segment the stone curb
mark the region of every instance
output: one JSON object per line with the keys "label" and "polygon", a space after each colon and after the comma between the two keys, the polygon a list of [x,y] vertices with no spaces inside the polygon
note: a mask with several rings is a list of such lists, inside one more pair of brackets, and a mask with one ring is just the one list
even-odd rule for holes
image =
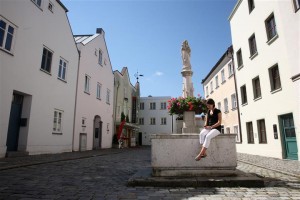
{"label": "stone curb", "polygon": [[300,179],[300,175],[294,174],[288,172],[282,171],[277,170],[277,169],[270,168],[264,167],[266,166],[256,164],[246,161],[237,159],[238,162],[240,162],[251,165],[265,169],[277,172],[278,173],[279,173],[295,177]]}

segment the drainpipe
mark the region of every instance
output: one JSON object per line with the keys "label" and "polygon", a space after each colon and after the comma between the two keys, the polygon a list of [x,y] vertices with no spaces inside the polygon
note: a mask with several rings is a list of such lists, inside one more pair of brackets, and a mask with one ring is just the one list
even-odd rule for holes
{"label": "drainpipe", "polygon": [[[242,141],[242,133],[241,124],[240,115],[239,100],[237,88],[236,73],[235,73],[234,56],[234,51],[232,46],[230,47],[229,47],[227,52],[227,56],[230,58],[232,59],[233,71],[234,80],[235,88],[236,97],[237,105],[238,118],[239,130],[240,137],[241,143]],[[229,57],[229,55],[231,52],[231,56]]]}
{"label": "drainpipe", "polygon": [[76,83],[75,98],[74,113],[73,126],[72,147],[72,151],[75,151],[75,146],[74,148],[75,140],[75,123],[76,125],[75,121],[76,119],[77,99],[78,86],[79,74],[80,62],[81,52],[82,51],[78,50],[79,57],[78,58],[78,65],[77,76]]}
{"label": "drainpipe", "polygon": [[118,80],[117,83],[117,87],[116,96],[115,107],[114,122],[114,134],[117,134],[115,133],[116,127],[116,117],[117,109],[118,103],[117,105],[118,99],[118,91],[120,84]]}

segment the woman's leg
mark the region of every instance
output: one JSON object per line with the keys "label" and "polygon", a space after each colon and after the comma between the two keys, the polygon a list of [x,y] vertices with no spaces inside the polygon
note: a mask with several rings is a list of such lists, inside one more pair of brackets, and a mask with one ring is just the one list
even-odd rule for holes
{"label": "woman's leg", "polygon": [[204,143],[206,135],[211,131],[207,129],[204,129],[200,132],[199,137],[199,141],[201,145]]}
{"label": "woman's leg", "polygon": [[203,142],[203,147],[205,147],[207,149],[209,147],[211,139],[215,137],[221,133],[216,129],[212,129],[206,136],[204,143]]}

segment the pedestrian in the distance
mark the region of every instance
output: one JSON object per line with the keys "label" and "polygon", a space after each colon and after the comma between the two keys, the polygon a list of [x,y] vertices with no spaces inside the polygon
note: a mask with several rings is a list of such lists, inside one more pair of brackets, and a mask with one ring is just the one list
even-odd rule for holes
{"label": "pedestrian in the distance", "polygon": [[199,137],[200,145],[202,145],[202,147],[199,154],[195,157],[195,160],[198,161],[207,156],[206,151],[210,144],[211,139],[215,137],[221,133],[221,129],[222,115],[221,111],[219,109],[215,108],[215,103],[213,99],[208,99],[206,103],[207,105],[208,110],[205,123],[204,125],[204,129],[200,132]]}

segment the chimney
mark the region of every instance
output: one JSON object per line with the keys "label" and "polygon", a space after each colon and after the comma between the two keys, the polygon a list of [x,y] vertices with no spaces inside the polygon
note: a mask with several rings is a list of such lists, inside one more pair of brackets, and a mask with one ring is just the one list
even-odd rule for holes
{"label": "chimney", "polygon": [[101,28],[97,28],[96,31],[97,34],[103,34],[104,36],[104,30]]}

